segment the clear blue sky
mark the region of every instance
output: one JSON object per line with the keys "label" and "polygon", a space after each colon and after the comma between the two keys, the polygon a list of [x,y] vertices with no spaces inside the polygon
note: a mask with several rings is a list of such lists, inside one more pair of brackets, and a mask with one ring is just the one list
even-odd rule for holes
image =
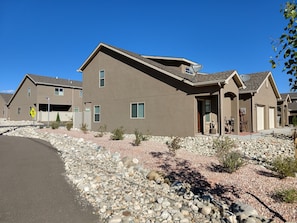
{"label": "clear blue sky", "polygon": [[27,73],[77,80],[82,80],[82,74],[76,71],[98,44],[102,42],[137,53],[147,55],[182,57],[194,61],[203,65],[201,72],[209,73],[236,69],[239,74],[245,74],[264,71],[272,71],[275,80],[280,93],[289,92],[289,75],[281,72],[281,68],[272,70],[269,60],[271,56],[275,56],[272,46],[271,41],[280,37],[286,22],[280,12],[281,6],[285,4],[286,0],[203,0],[175,0],[151,0],[147,1],[135,0],[128,1],[116,0],[15,0],[0,0],[0,57],[1,71],[0,92],[7,92],[16,90],[22,80]]}

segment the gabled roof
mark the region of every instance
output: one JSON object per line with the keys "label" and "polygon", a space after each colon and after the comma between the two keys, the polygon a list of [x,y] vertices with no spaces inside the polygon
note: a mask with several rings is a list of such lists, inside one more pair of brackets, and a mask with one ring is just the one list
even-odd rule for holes
{"label": "gabled roof", "polygon": [[57,77],[55,78],[53,77],[43,76],[32,74],[26,74],[26,78],[27,76],[34,84],[39,85],[45,85],[61,87],[71,87],[82,88],[82,82],[80,81],[64,79],[62,77],[62,79]]}
{"label": "gabled roof", "polygon": [[10,99],[8,103],[7,104],[9,105],[21,87],[26,79],[28,79],[32,81],[35,85],[41,85],[57,87],[71,88],[78,89],[82,89],[82,82],[80,81],[71,80],[56,78],[38,75],[32,74],[26,74],[16,91]]}
{"label": "gabled roof", "polygon": [[4,100],[7,104],[8,103],[10,99],[13,95],[14,94],[4,93],[0,93],[0,95]]}
{"label": "gabled roof", "polygon": [[282,93],[280,94],[281,98],[278,100],[283,102],[284,101],[288,101],[289,103],[293,102],[291,100],[290,94],[288,93]]}
{"label": "gabled roof", "polygon": [[264,85],[266,80],[268,79],[270,82],[277,99],[280,99],[281,97],[274,80],[271,72],[269,71],[265,71],[267,72],[260,72],[249,74],[244,75],[240,75],[242,79],[246,80],[244,82],[244,83],[246,87],[245,89],[241,89],[240,92],[241,93],[258,93],[258,92],[263,85]]}
{"label": "gabled roof", "polygon": [[295,92],[293,93],[288,93],[291,99],[292,100],[296,100],[297,98],[297,93]]}
{"label": "gabled roof", "polygon": [[[174,68],[175,67],[166,66],[153,60],[153,59],[157,57],[144,56],[122,49],[109,45],[102,43],[100,43],[80,67],[77,71],[82,72],[94,58],[102,49],[102,48],[106,48],[126,57],[142,64],[165,74],[173,78],[181,81],[189,85],[194,86],[205,86],[222,84],[226,84],[229,80],[235,76],[236,82],[239,88],[245,87],[242,81],[239,77],[236,71],[230,71],[210,74],[206,75],[207,74],[199,74],[191,75],[182,73],[181,70]],[[195,62],[181,58],[171,57],[158,57],[164,59],[169,58],[173,58],[184,61],[190,63],[197,64]]]}

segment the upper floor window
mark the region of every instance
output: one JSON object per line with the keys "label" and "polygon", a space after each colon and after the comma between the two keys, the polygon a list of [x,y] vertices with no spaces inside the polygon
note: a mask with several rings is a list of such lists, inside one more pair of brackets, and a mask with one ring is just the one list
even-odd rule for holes
{"label": "upper floor window", "polygon": [[79,97],[82,98],[83,96],[83,90],[80,90],[79,93]]}
{"label": "upper floor window", "polygon": [[19,107],[18,106],[17,114],[20,114],[21,112],[21,108]]}
{"label": "upper floor window", "polygon": [[131,118],[144,118],[144,103],[131,103]]}
{"label": "upper floor window", "polygon": [[28,88],[27,91],[28,98],[29,97],[31,96],[31,88]]}
{"label": "upper floor window", "polygon": [[59,96],[63,96],[64,94],[64,89],[62,88],[55,88],[55,95]]}
{"label": "upper floor window", "polygon": [[100,70],[99,75],[99,87],[104,87],[105,85],[105,71],[104,70]]}
{"label": "upper floor window", "polygon": [[95,107],[94,105],[94,122],[100,122],[100,115],[101,111],[100,106],[96,105]]}

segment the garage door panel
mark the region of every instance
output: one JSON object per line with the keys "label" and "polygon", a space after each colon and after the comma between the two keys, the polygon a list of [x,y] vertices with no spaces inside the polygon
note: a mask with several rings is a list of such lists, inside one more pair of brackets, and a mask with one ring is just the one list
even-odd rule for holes
{"label": "garage door panel", "polygon": [[264,130],[264,107],[261,106],[257,106],[257,131],[262,130]]}

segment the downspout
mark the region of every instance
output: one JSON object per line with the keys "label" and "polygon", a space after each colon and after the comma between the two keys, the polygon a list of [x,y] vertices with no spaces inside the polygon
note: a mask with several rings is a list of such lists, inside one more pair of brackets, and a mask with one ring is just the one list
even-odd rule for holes
{"label": "downspout", "polygon": [[251,93],[251,113],[252,111],[251,118],[251,132],[254,132],[254,125],[253,120],[254,122],[253,116],[254,118],[254,112],[255,108],[253,103],[253,99],[254,93]]}

